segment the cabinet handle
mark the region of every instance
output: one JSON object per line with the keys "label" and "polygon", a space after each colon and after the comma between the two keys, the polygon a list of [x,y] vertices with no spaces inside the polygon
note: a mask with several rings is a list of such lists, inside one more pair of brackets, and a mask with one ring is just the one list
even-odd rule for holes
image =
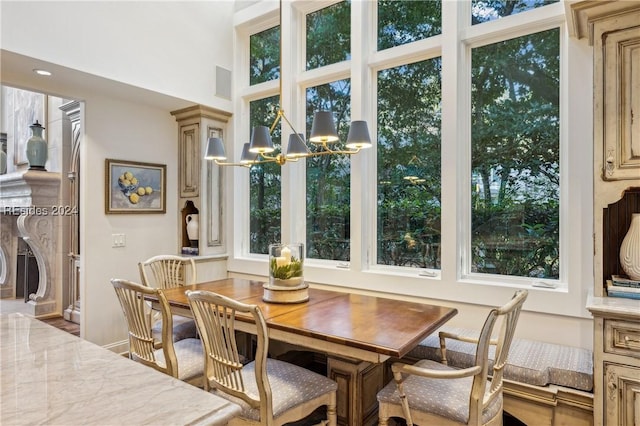
{"label": "cabinet handle", "polygon": [[624,338],[625,344],[634,343],[640,343],[640,339],[633,339],[628,336],[625,336]]}

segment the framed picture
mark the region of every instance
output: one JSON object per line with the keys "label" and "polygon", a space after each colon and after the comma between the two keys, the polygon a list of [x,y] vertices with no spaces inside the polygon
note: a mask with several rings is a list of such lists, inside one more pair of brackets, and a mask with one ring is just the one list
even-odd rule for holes
{"label": "framed picture", "polygon": [[105,166],[105,214],[159,213],[166,213],[166,165],[122,160],[106,159]]}

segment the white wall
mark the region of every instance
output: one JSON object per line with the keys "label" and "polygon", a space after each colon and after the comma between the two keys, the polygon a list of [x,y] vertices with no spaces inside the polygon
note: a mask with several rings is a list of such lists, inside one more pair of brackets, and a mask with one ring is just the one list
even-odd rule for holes
{"label": "white wall", "polygon": [[232,66],[232,21],[233,1],[67,1],[4,1],[0,3],[1,33],[0,41],[3,49],[132,85],[225,110],[231,110],[231,101],[215,97],[215,65],[231,70]]}
{"label": "white wall", "polygon": [[[82,261],[81,280],[84,285],[81,294],[82,311],[81,334],[86,339],[102,345],[111,344],[125,339],[125,330],[121,311],[109,280],[114,277],[140,281],[137,262],[157,254],[177,252],[178,245],[176,228],[179,214],[177,203],[177,122],[167,111],[97,95],[87,95],[84,107],[84,135],[81,152],[81,257]],[[105,158],[167,164],[166,193],[167,197],[166,214],[105,214]],[[112,249],[112,236],[115,232],[126,235],[126,247]]]}
{"label": "white wall", "polygon": [[[71,88],[72,97],[83,102],[83,136],[81,152],[81,336],[87,340],[119,350],[127,349],[118,345],[126,340],[126,331],[121,310],[109,280],[114,277],[139,281],[137,262],[161,253],[176,253],[178,249],[177,232],[179,213],[177,203],[177,124],[168,107],[172,102],[181,101],[175,108],[198,103],[226,110],[232,108],[229,101],[215,97],[215,66],[231,69],[231,18],[232,2],[22,2],[2,1],[0,5],[1,31],[1,46],[3,50],[100,77],[86,81],[98,82],[93,88],[81,83]],[[167,164],[167,214],[106,215],[104,211],[105,158]],[[2,83],[45,93],[64,95],[70,86],[57,86],[49,81],[41,83],[26,75],[13,72],[2,74]],[[132,90],[108,80],[113,80],[178,98],[147,97],[143,91]],[[126,247],[112,249],[112,234],[126,234]],[[149,103],[149,99],[160,99],[161,108]]]}

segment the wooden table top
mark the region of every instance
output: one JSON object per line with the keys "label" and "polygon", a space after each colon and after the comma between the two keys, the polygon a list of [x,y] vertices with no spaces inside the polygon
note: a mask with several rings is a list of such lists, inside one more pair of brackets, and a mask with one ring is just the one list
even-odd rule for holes
{"label": "wooden table top", "polygon": [[[264,282],[233,278],[214,281],[165,290],[164,293],[170,305],[183,311],[189,309],[188,300],[185,293],[188,290],[202,290],[211,291],[245,303],[258,305],[262,311],[270,330],[276,330],[312,339],[359,349],[387,356],[401,357],[405,355],[427,336],[434,332],[456,314],[458,309],[428,304],[396,300],[379,297],[353,294],[342,292],[309,288],[309,301],[295,304],[281,304],[262,301]],[[237,320],[251,322],[250,317],[244,317],[239,314]]]}

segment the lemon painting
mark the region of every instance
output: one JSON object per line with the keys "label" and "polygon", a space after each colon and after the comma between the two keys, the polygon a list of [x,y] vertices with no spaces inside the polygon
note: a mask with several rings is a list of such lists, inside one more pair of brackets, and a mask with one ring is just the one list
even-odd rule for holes
{"label": "lemon painting", "polygon": [[144,163],[113,160],[107,160],[108,188],[107,213],[165,212],[164,187],[166,166]]}

